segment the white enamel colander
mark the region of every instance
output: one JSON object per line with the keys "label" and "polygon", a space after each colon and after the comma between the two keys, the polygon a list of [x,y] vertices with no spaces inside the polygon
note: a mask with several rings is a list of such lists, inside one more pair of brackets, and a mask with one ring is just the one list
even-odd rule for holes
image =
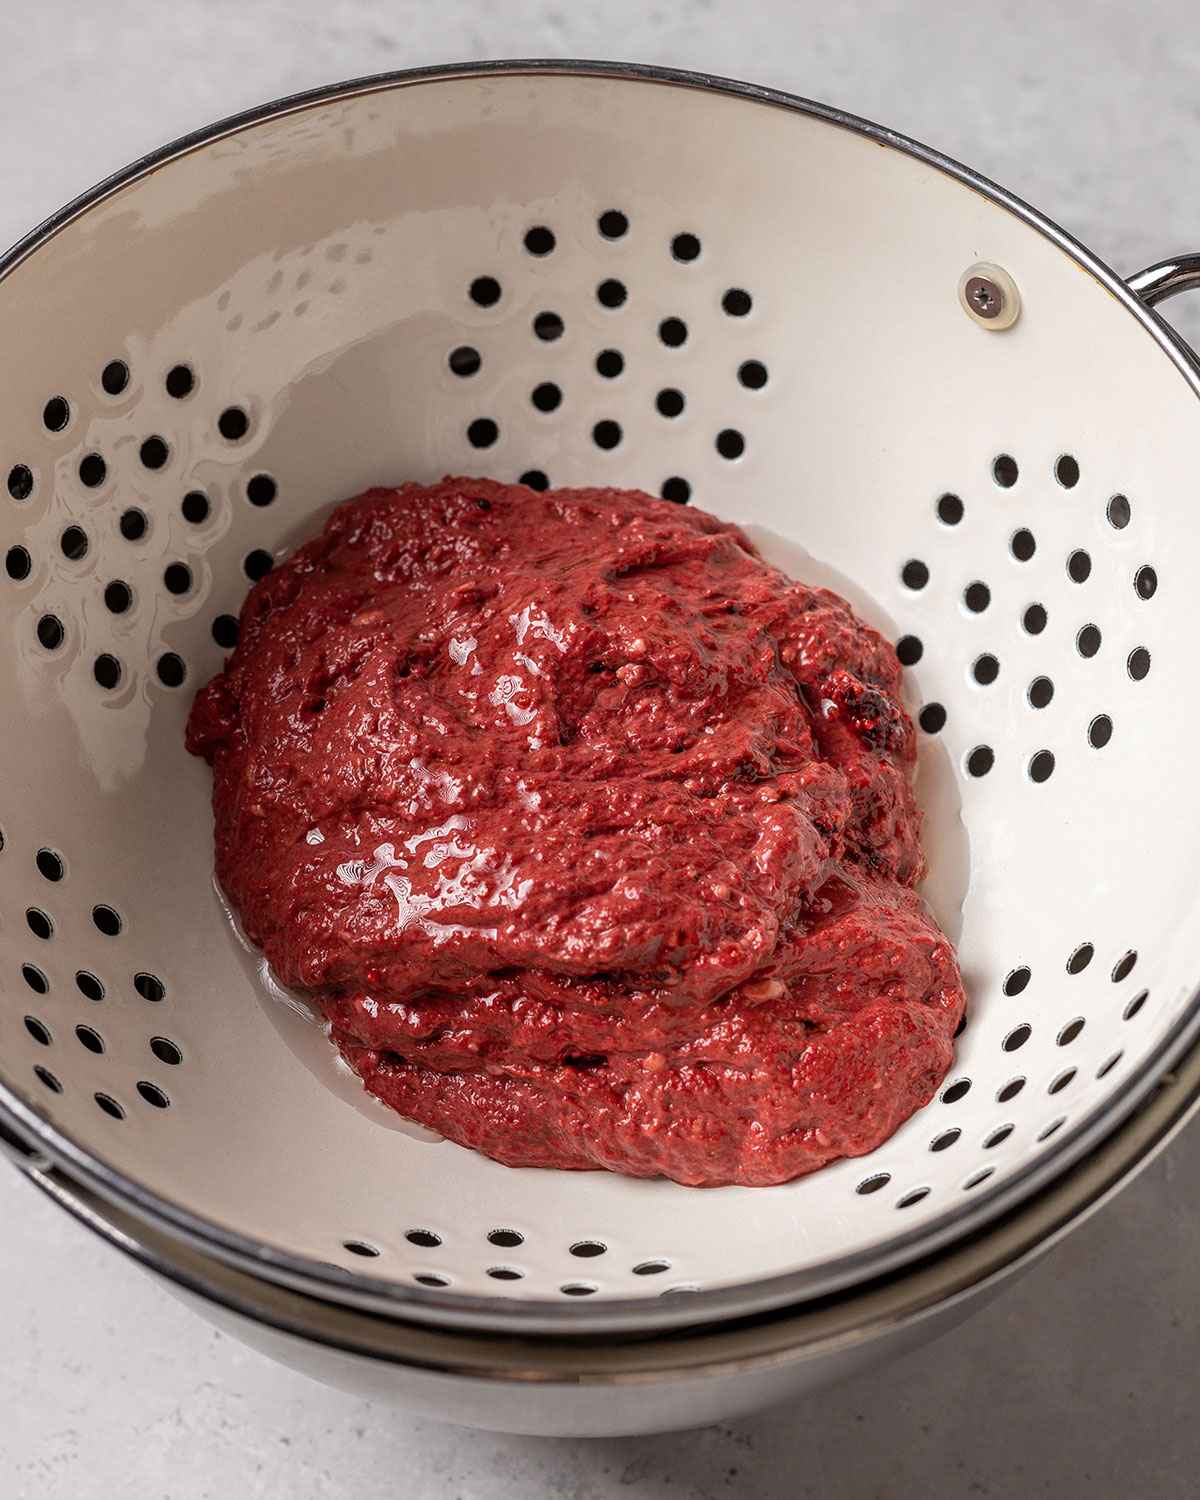
{"label": "white enamel colander", "polygon": [[[716,80],[614,66],[517,63],[371,79],[264,108],[179,143],[103,185],[35,232],[0,264],[0,631],[4,731],[0,741],[0,1104],[8,1130],[125,1213],[257,1277],[412,1320],[525,1333],[647,1331],[759,1312],[855,1285],[977,1232],[1100,1144],[1194,1039],[1200,960],[1200,699],[1192,689],[1200,530],[1195,494],[1200,384],[1186,353],[1128,286],[1036,214],[960,168],[892,134],[788,97]],[[920,735],[930,902],[960,950],[970,1016],[940,1095],[876,1152],[779,1188],[698,1190],[610,1175],[512,1170],[416,1130],[371,1102],[243,948],[213,889],[209,770],[182,749],[188,705],[231,647],[248,583],[316,529],[329,504],[366,488],[449,473],[558,485],[633,485],[744,524],[767,556],[804,579],[837,587],[898,642]],[[1188,279],[1186,262],[1137,283],[1152,296]]]}

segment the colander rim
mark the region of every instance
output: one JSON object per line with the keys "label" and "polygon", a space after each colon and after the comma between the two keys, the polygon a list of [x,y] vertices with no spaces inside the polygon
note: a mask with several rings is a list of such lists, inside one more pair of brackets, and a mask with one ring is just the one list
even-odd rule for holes
{"label": "colander rim", "polygon": [[[210,1220],[135,1180],[58,1128],[0,1079],[0,1120],[38,1144],[45,1154],[103,1197],[227,1262],[311,1295],[449,1327],[569,1334],[666,1329],[750,1316],[828,1295],[887,1274],[963,1240],[1053,1181],[1111,1136],[1200,1034],[1200,989],[1198,985],[1171,1031],[1114,1092],[1018,1173],[924,1224],[869,1250],[858,1251],[815,1267],[673,1298],[628,1298],[570,1303],[435,1291],[296,1255]],[[1200,396],[1200,374],[1184,341],[1110,267],[1058,225],[996,183],[918,141],[850,113],[783,91],[712,74],[618,61],[513,59],[389,71],[306,90],[236,113],[178,138],[101,180],[43,221],[0,257],[0,282],[63,229],[122,189],[175,160],[253,126],[344,99],[420,85],[501,76],[547,76],[603,79],[691,89],[796,113],[853,132],[929,165],[1012,213],[1048,239],[1107,289],[1161,346],[1195,394]]]}
{"label": "colander rim", "polygon": [[[937,1315],[1019,1273],[1093,1214],[1156,1159],[1192,1117],[1200,1103],[1200,1043],[1178,1062],[1168,1081],[1090,1157],[976,1235],[895,1274],[810,1303],[776,1309],[758,1317],[716,1325],[696,1325],[645,1340],[603,1342],[525,1337],[497,1339],[484,1332],[442,1329],[368,1314],[296,1293],[192,1249],[160,1230],[156,1242],[147,1240],[139,1224],[113,1218],[122,1212],[57,1172],[33,1168],[29,1177],[49,1198],[109,1244],[185,1292],[270,1328],[347,1354],[436,1373],[543,1385],[554,1380],[619,1385],[671,1375],[709,1376],[776,1363],[800,1351],[813,1360]],[[305,1315],[326,1320],[320,1330]]]}

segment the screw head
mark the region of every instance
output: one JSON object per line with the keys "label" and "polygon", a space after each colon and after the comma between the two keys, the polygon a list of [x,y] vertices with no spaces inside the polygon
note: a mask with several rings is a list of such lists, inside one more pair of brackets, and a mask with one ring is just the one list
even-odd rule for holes
{"label": "screw head", "polygon": [[988,329],[997,331],[1010,328],[1020,314],[1020,296],[1011,276],[1001,267],[988,263],[979,263],[968,268],[960,278],[958,290],[960,302],[964,310],[975,322]]}
{"label": "screw head", "polygon": [[982,276],[973,276],[966,281],[965,294],[979,316],[990,320],[1000,315],[1004,305],[1004,295],[1002,290],[994,281]]}

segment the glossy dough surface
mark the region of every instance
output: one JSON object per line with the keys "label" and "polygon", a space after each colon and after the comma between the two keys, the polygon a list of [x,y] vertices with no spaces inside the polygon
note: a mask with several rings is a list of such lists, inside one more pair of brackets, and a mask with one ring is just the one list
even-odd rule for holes
{"label": "glossy dough surface", "polygon": [[539,492],[484,480],[448,479],[437,485],[372,491],[337,508],[323,532],[255,586],[242,609],[240,645],[192,707],[187,746],[213,764],[217,877],[282,982],[311,992],[329,1019],[332,1039],[372,1093],[413,1120],[510,1165],[608,1169],[702,1185],[777,1183],[875,1147],[932,1094],[948,1069],[964,996],[952,949],[912,888],[924,870],[912,784],[915,749],[894,650],[834,594],[792,581],[762,560],[736,526],[632,491]]}

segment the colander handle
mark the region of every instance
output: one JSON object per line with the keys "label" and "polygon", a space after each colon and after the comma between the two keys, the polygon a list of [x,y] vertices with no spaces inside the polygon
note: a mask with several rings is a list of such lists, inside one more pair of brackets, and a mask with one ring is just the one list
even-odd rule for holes
{"label": "colander handle", "polygon": [[1128,286],[1147,305],[1152,306],[1182,291],[1200,287],[1200,254],[1186,254],[1158,262],[1128,278]]}

